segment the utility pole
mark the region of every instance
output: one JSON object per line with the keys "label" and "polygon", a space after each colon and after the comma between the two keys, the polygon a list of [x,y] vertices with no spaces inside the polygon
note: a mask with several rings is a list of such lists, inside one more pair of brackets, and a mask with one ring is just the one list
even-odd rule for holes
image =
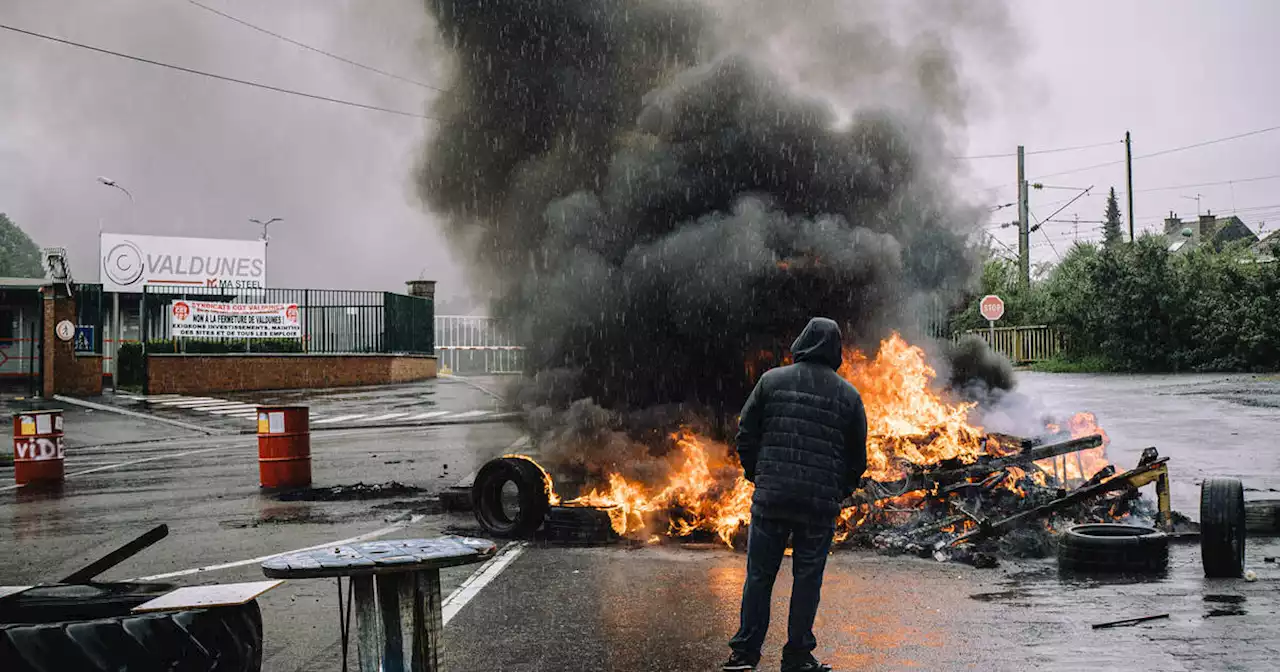
{"label": "utility pole", "polygon": [[1075,242],[1079,243],[1079,216],[1077,212],[1074,218],[1074,236]]}
{"label": "utility pole", "polygon": [[1025,151],[1024,146],[1019,145],[1017,151],[1018,208],[1019,273],[1019,279],[1021,288],[1025,289],[1029,287],[1029,275],[1030,271],[1029,254],[1029,190],[1025,175]]}
{"label": "utility pole", "polygon": [[1130,243],[1134,242],[1134,207],[1133,184],[1132,156],[1131,145],[1131,134],[1127,130],[1125,136],[1126,160],[1127,186],[1126,192],[1127,196],[1129,227]]}

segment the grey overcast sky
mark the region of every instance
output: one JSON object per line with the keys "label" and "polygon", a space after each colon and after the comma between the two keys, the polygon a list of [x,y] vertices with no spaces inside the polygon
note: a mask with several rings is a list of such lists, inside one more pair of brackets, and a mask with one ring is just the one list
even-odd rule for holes
{"label": "grey overcast sky", "polygon": [[[98,228],[108,231],[251,238],[257,234],[246,218],[284,217],[271,231],[272,285],[399,289],[405,279],[437,278],[442,296],[460,292],[461,268],[412,192],[410,171],[431,121],[349,108],[174,72],[0,31],[0,207],[43,246],[66,246],[79,279],[95,281]],[[965,155],[1011,154],[1019,143],[1032,152],[1111,142],[1101,148],[1028,155],[1028,177],[1054,187],[1095,187],[1094,192],[1053,218],[1081,224],[1050,222],[1033,236],[1033,261],[1051,261],[1077,237],[1096,239],[1107,187],[1124,190],[1123,164],[1055,175],[1124,158],[1123,132],[1132,131],[1137,156],[1280,125],[1280,39],[1280,2],[1271,0],[1020,0],[1009,5],[1010,20],[1022,45],[999,72],[963,71],[973,88]],[[423,114],[436,91],[349,66],[229,21],[183,0],[0,0],[0,22],[139,56],[288,88]],[[421,0],[201,0],[204,4],[300,41],[420,82],[446,86],[446,66]],[[1238,215],[1255,230],[1280,228],[1280,130],[1136,161],[1135,188],[1138,228],[1154,231],[1170,210],[1194,218],[1197,208]],[[1015,165],[1013,157],[961,160],[955,172],[975,201],[995,206],[1014,201]],[[1032,214],[1045,218],[1074,194],[1068,189],[1047,189],[1032,194]],[[993,212],[990,231],[1011,246],[1013,207]],[[136,211],[122,194],[96,183],[97,175],[109,176],[135,193]]]}

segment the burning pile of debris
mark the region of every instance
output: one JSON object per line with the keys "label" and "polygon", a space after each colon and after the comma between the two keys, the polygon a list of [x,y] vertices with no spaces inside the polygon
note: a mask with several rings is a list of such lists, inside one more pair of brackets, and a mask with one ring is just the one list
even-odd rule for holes
{"label": "burning pile of debris", "polygon": [[[895,334],[884,341],[874,359],[848,348],[840,374],[860,389],[869,418],[868,467],[862,487],[850,497],[838,521],[837,544],[969,562],[978,566],[993,563],[996,556],[1044,556],[1053,552],[1055,530],[1072,523],[1155,518],[1153,506],[1138,496],[1137,486],[1156,480],[1163,495],[1168,490],[1164,462],[1150,449],[1137,469],[1119,475],[1106,458],[1107,437],[1091,414],[1081,413],[1060,424],[1046,423],[1041,436],[1024,438],[988,432],[971,421],[978,404],[950,400],[934,386],[935,371],[928,365],[924,351]],[[597,475],[570,497],[561,495],[551,474],[527,456],[529,474],[554,514],[545,517],[552,522],[572,519],[565,509],[579,509],[587,519],[607,517],[608,528],[615,536],[655,544],[669,538],[716,539],[733,547],[744,543],[753,486],[745,480],[731,448],[685,427],[671,433],[660,480],[629,479],[619,468]]]}

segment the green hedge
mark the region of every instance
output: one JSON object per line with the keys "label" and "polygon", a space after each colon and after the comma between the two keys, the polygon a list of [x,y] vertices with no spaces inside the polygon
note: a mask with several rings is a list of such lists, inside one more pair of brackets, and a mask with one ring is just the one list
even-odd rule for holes
{"label": "green hedge", "polygon": [[1006,299],[1007,310],[1003,325],[1051,324],[1062,330],[1071,349],[1046,368],[1065,369],[1103,367],[1107,370],[1139,372],[1216,371],[1280,371],[1280,262],[1260,262],[1250,253],[1238,247],[1215,252],[1205,246],[1184,254],[1169,253],[1164,237],[1148,235],[1137,242],[1104,248],[1082,243],[1071,248],[1045,278],[1024,291],[1017,286],[1015,265],[1002,259],[987,262],[980,291],[952,320],[954,330],[983,328],[986,324],[977,313],[977,296],[996,292]]}

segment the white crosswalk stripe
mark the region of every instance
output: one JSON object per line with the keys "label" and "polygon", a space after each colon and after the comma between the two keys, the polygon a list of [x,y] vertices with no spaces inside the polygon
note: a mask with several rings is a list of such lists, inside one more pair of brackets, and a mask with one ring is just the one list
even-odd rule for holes
{"label": "white crosswalk stripe", "polygon": [[[495,420],[505,419],[509,414],[500,413],[496,410],[480,409],[457,411],[413,409],[391,412],[384,408],[371,412],[334,415],[328,414],[312,414],[309,418],[311,425],[322,427],[332,425],[355,426],[385,423],[392,425],[445,424],[455,421],[491,417]],[[258,406],[252,403],[214,397],[175,395],[120,395],[123,398],[160,408],[199,413],[240,421],[256,422]],[[423,404],[428,408],[435,404]]]}
{"label": "white crosswalk stripe", "polygon": [[399,412],[397,413],[391,413],[365,418],[358,421],[362,423],[367,423],[385,421],[409,415],[409,412]]}
{"label": "white crosswalk stripe", "polygon": [[365,417],[365,414],[351,414],[353,415],[335,416],[337,417],[328,418],[311,423],[313,424],[328,424],[356,420]]}
{"label": "white crosswalk stripe", "polygon": [[434,411],[421,414],[405,419],[408,421],[415,421],[436,418],[442,416],[448,415],[449,411]]}
{"label": "white crosswalk stripe", "polygon": [[206,411],[212,414],[219,415],[244,414],[251,412],[256,414],[257,410],[255,406],[237,405],[239,406],[228,407]]}
{"label": "white crosswalk stripe", "polygon": [[484,410],[474,410],[455,414],[450,417],[446,416],[449,419],[457,419],[477,417],[490,414],[492,411]]}
{"label": "white crosswalk stripe", "polygon": [[166,406],[186,407],[192,405],[197,405],[210,402],[223,402],[224,400],[207,397],[195,397],[193,398],[185,398],[167,399],[153,402],[159,405]]}

